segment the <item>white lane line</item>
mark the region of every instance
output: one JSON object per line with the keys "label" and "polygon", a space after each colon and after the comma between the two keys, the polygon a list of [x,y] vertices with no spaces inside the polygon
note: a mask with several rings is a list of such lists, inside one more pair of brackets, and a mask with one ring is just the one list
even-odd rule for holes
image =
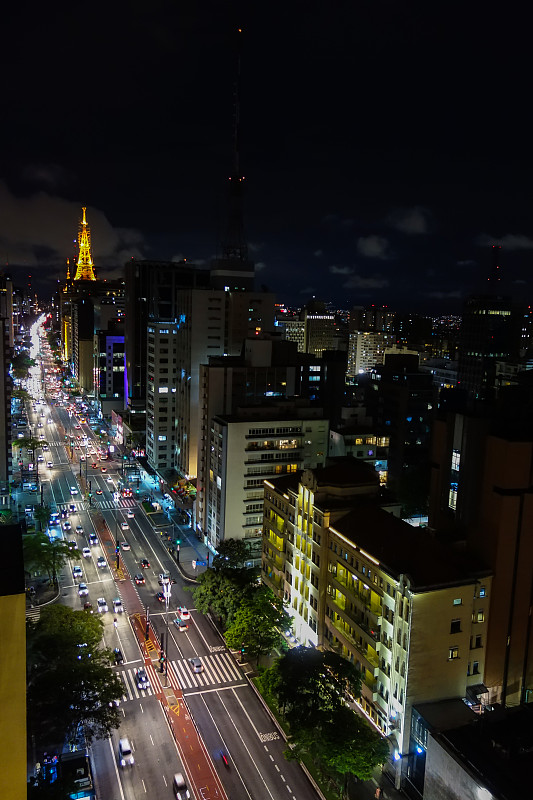
{"label": "white lane line", "polygon": [[146,787],[146,786],[143,779],[141,779],[145,794],[147,792]]}
{"label": "white lane line", "polygon": [[113,746],[110,738],[108,738],[109,745],[110,747],[112,760],[114,765],[115,772],[120,793],[122,800],[125,800],[125,797],[121,782],[120,777],[118,770],[116,761],[117,761],[115,754],[113,750]]}
{"label": "white lane line", "polygon": [[227,686],[218,686],[214,688],[205,689],[201,689],[197,691],[186,692],[186,697],[211,693],[216,692],[221,692],[249,686],[249,684],[245,683],[235,685]]}

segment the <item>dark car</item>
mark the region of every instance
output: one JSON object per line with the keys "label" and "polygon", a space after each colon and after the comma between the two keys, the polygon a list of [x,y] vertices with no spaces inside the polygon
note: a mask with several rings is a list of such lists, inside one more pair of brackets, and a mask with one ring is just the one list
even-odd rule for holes
{"label": "dark car", "polygon": [[135,574],[134,576],[134,580],[137,585],[140,585],[145,584],[145,579],[143,575],[141,574]]}
{"label": "dark car", "polygon": [[72,540],[71,540],[68,542],[68,546],[69,550],[73,550],[77,549],[77,542]]}
{"label": "dark car", "polygon": [[143,558],[140,563],[142,569],[151,567],[150,566],[150,562],[145,558]]}
{"label": "dark car", "polygon": [[124,663],[124,658],[122,653],[120,649],[118,648],[114,648],[113,653],[114,663],[115,665],[119,665]]}
{"label": "dark car", "polygon": [[165,603],[165,597],[163,593],[164,592],[158,592],[156,595],[156,599],[161,603]]}

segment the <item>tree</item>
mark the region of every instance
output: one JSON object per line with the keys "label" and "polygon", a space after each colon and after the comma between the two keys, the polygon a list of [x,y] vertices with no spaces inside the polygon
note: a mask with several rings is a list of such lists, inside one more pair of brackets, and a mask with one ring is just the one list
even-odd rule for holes
{"label": "tree", "polygon": [[262,676],[261,683],[275,700],[279,711],[284,714],[290,729],[288,759],[301,759],[307,752],[324,773],[341,784],[345,793],[348,775],[352,774],[365,781],[370,777],[374,768],[387,759],[389,752],[388,742],[371,728],[366,721],[346,706],[345,699],[347,693],[354,697],[360,697],[361,675],[355,666],[333,651],[319,651],[313,648],[299,647],[291,650],[278,659]]}
{"label": "tree", "polygon": [[213,557],[212,566],[214,570],[243,569],[245,563],[250,557],[249,545],[244,540],[228,539],[223,541],[219,544],[217,554]]}
{"label": "tree", "polygon": [[235,649],[244,649],[247,654],[258,659],[276,647],[281,647],[284,640],[281,631],[291,627],[291,618],[284,608],[282,600],[274,595],[270,589],[265,586],[258,586],[254,591],[244,596],[243,601],[225,635],[226,642],[229,647]]}
{"label": "tree", "polygon": [[27,378],[29,369],[35,365],[35,360],[31,359],[27,350],[22,350],[12,358],[12,372],[15,377],[19,379]]}
{"label": "tree", "polygon": [[35,464],[36,470],[36,478],[38,481],[38,461],[35,460],[35,451],[40,447],[44,445],[48,445],[48,442],[44,440],[39,440],[33,437],[23,437],[23,438],[14,440],[12,444],[15,448],[20,449],[25,448],[32,451],[32,460]]}
{"label": "tree", "polygon": [[14,521],[14,516],[12,510],[7,508],[0,511],[0,525],[11,525]]}
{"label": "tree", "polygon": [[191,589],[196,608],[202,613],[206,614],[211,611],[226,624],[231,624],[243,600],[247,586],[243,587],[236,577],[240,577],[240,570],[235,576],[226,572],[209,569],[198,576],[197,586]]}
{"label": "tree", "polygon": [[33,515],[39,524],[39,530],[43,530],[48,525],[48,521],[50,518],[50,506],[44,505],[37,507],[33,513]]}
{"label": "tree", "polygon": [[70,549],[67,543],[59,539],[50,540],[46,534],[40,533],[29,534],[23,537],[23,553],[25,569],[29,572],[33,570],[42,571],[46,573],[53,584],[58,585],[57,575],[60,569],[71,559],[77,559],[81,555],[79,549]]}
{"label": "tree", "polygon": [[361,675],[355,666],[338,654],[331,651],[321,651],[311,648],[301,646],[290,650],[275,662],[271,670],[279,676],[277,695],[279,708],[285,715],[292,729],[310,727],[329,721],[339,709],[344,708],[344,700],[347,692],[353,697],[359,697],[361,686]]}
{"label": "tree", "polygon": [[120,724],[116,702],[123,696],[123,685],[110,666],[111,651],[100,648],[103,626],[99,617],[58,605],[43,607],[38,623],[28,626],[28,708],[32,732],[37,738],[46,736],[46,741],[62,742],[66,734],[82,725],[87,740],[106,737]]}

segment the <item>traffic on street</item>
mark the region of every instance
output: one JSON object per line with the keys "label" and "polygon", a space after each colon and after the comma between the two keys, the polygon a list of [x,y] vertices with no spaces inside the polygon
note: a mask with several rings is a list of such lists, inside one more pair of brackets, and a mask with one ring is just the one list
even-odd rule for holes
{"label": "traffic on street", "polygon": [[[97,798],[136,800],[147,798],[247,798],[251,800],[306,799],[319,796],[298,762],[285,761],[286,743],[247,677],[251,666],[239,663],[240,653],[230,652],[212,620],[195,609],[190,589],[195,579],[170,554],[168,542],[141,503],[152,497],[165,509],[169,506],[156,484],[139,470],[125,472],[121,446],[115,444],[106,424],[95,417],[88,399],[64,389],[39,320],[32,328],[32,358],[36,361],[26,385],[30,398],[25,405],[26,426],[17,427],[34,446],[15,451],[21,478],[13,500],[20,514],[36,525],[36,509],[43,505],[51,509],[46,531],[50,539],[63,539],[77,555],[61,571],[56,602],[100,617],[104,623],[102,646],[113,651],[113,668],[124,688],[119,702],[120,726],[109,739],[94,741],[90,750]],[[205,556],[183,515],[172,517],[173,532],[198,561]],[[27,616],[38,620],[40,608],[29,608]]]}

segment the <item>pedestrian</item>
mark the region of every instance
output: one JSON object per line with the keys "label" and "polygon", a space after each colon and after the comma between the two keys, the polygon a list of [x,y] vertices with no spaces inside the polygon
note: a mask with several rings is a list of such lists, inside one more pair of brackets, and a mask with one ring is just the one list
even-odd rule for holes
{"label": "pedestrian", "polygon": [[382,798],[382,791],[380,787],[378,786],[375,791],[375,795],[374,795],[377,800],[381,800],[379,799]]}

